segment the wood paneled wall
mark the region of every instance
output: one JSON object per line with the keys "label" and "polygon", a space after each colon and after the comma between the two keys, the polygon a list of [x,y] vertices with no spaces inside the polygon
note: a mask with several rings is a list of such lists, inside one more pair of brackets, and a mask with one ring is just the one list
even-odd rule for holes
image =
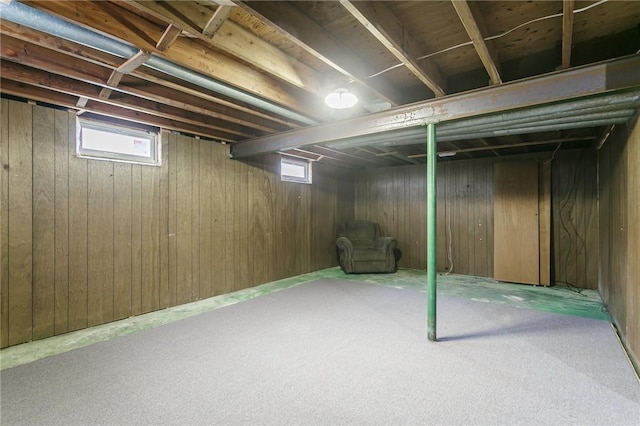
{"label": "wood paneled wall", "polygon": [[[438,163],[437,267],[439,271],[447,271],[450,265],[449,258],[453,261],[453,273],[493,277],[493,166],[496,161],[507,161],[511,158],[444,161]],[[552,161],[552,266],[556,280],[565,281],[582,288],[597,288],[597,262],[598,256],[597,229],[596,152],[592,149],[577,151],[559,151]],[[426,185],[425,165],[363,170],[356,175],[356,218],[378,221],[386,234],[396,236],[403,255],[399,265],[412,268],[426,269],[426,216],[425,211]],[[533,158],[543,161],[548,160],[548,155],[527,155],[511,159]]]}
{"label": "wood paneled wall", "polygon": [[640,122],[636,121],[630,128],[618,126],[599,152],[598,161],[600,177],[599,193],[600,197],[599,224],[600,235],[599,288],[602,297],[637,368],[640,368],[640,184]]}
{"label": "wood paneled wall", "polygon": [[2,99],[0,147],[2,166],[0,222],[1,264],[1,347],[76,330],[336,265],[334,243],[336,222],[353,218],[354,192],[351,174],[318,163],[314,164],[314,185],[304,185],[279,181],[279,158],[273,155],[251,164],[228,159],[228,146],[175,134],[163,134],[162,167],[156,167],[82,159],[75,157],[75,116],[69,112]]}

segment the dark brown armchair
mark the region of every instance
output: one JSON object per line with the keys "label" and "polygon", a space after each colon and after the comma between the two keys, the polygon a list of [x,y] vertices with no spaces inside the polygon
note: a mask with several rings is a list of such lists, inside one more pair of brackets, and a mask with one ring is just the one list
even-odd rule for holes
{"label": "dark brown armchair", "polygon": [[345,273],[390,273],[397,271],[397,262],[399,255],[396,239],[392,237],[383,237],[378,224],[373,222],[357,220],[343,223],[338,226],[336,245],[339,264]]}

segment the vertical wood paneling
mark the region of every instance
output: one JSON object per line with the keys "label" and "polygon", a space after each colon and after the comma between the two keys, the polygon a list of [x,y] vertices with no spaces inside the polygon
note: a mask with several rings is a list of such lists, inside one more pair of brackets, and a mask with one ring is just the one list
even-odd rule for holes
{"label": "vertical wood paneling", "polygon": [[9,204],[9,157],[8,153],[9,149],[9,101],[0,98],[0,164],[2,168],[0,171],[0,347],[5,347],[9,344],[8,335],[8,290],[9,286],[8,265],[8,230],[9,224],[8,220]]}
{"label": "vertical wood paneling", "polygon": [[88,324],[88,202],[88,160],[75,157],[75,126],[70,126],[69,134],[74,136],[69,138],[68,145],[69,177],[68,181],[69,189],[69,215],[70,219],[69,234],[69,257],[68,261],[69,279],[69,331],[86,328]]}
{"label": "vertical wood paneling", "polygon": [[114,163],[114,191],[113,218],[114,234],[113,238],[114,268],[114,319],[121,319],[131,316],[132,312],[132,214],[132,164]]}
{"label": "vertical wood paneling", "polygon": [[191,173],[192,147],[195,142],[190,139],[179,135],[177,143],[176,161],[177,173],[177,227],[176,232],[177,248],[177,260],[176,264],[177,272],[177,303],[182,304],[191,301],[193,282],[192,255],[193,241],[192,234],[192,182]]}
{"label": "vertical wood paneling", "polygon": [[627,142],[628,168],[627,172],[628,186],[627,210],[628,214],[628,236],[627,257],[632,261],[628,261],[626,282],[627,286],[627,295],[623,302],[627,304],[627,330],[623,337],[634,361],[636,366],[640,365],[640,262],[632,260],[640,258],[640,129],[640,123],[637,119],[632,126],[632,130]]}
{"label": "vertical wood paneling", "polygon": [[33,242],[32,237],[33,224],[32,207],[32,183],[33,179],[32,162],[32,107],[27,104],[13,102],[9,108],[8,139],[9,166],[8,201],[9,210],[8,215],[8,327],[8,343],[12,345],[28,341],[32,339],[33,313],[32,294],[33,296],[32,275]]}
{"label": "vertical wood paneling", "polygon": [[159,290],[159,308],[166,308],[175,304],[171,297],[174,292],[172,292],[169,282],[169,214],[169,133],[164,130],[161,131],[160,140],[162,152],[162,167],[156,169],[156,174],[160,174],[159,191],[159,210],[158,214],[159,220],[159,247],[160,257]]}
{"label": "vertical wood paneling", "polygon": [[[2,99],[2,165],[2,203],[0,207],[2,255],[0,277],[2,284],[2,346],[70,331],[286,277],[337,264],[335,257],[335,230],[337,222],[355,218],[353,174],[324,164],[315,164],[313,186],[280,182],[278,156],[269,156],[250,164],[228,159],[228,146],[169,133],[162,134],[162,166],[156,167],[83,159],[75,156],[75,115],[63,112]],[[388,171],[388,179],[376,197],[383,218],[389,218],[391,227],[400,227],[397,193],[404,193],[404,184],[395,181],[396,170]]]}
{"label": "vertical wood paneling", "polygon": [[105,161],[89,161],[88,166],[88,230],[87,234],[88,250],[88,325],[91,326],[108,322],[113,320],[114,296],[114,279],[113,210],[114,198],[113,175],[114,163]]}
{"label": "vertical wood paneling", "polygon": [[212,203],[213,175],[212,171],[213,165],[213,143],[206,141],[200,141],[199,154],[199,165],[200,177],[199,192],[198,196],[200,201],[199,206],[199,247],[196,253],[199,257],[199,297],[204,298],[209,297],[213,294],[212,289],[212,282],[214,273],[213,264],[213,247],[214,243],[213,232],[213,219],[212,221],[213,207]]}
{"label": "vertical wood paneling", "polygon": [[142,201],[142,168],[145,166],[136,165],[132,165],[131,174],[131,254],[131,311],[132,315],[138,315],[143,312],[142,303],[142,212],[143,208]]}
{"label": "vertical wood paneling", "polygon": [[212,240],[211,247],[212,252],[210,261],[211,267],[211,295],[217,295],[223,293],[225,288],[226,276],[230,267],[226,260],[226,247],[229,242],[227,239],[227,227],[228,219],[225,198],[227,183],[226,164],[230,162],[228,158],[228,146],[219,144],[211,144],[212,156],[211,168],[207,171],[211,176],[211,194],[210,203],[211,213],[210,217],[211,225],[211,236]]}
{"label": "vertical wood paneling", "polygon": [[33,107],[33,264],[33,339],[39,339],[54,335],[55,315],[55,170],[55,162],[51,161],[54,156],[55,143],[54,132],[55,127],[54,110],[42,107]]}
{"label": "vertical wood paneling", "polygon": [[539,163],[539,231],[540,239],[539,256],[540,284],[547,286],[551,284],[551,250],[550,246],[551,242],[551,168],[549,163]]}
{"label": "vertical wood paneling", "polygon": [[[55,325],[54,330],[56,335],[69,331],[70,298],[69,265],[69,237],[70,217],[69,206],[70,202],[69,195],[69,180],[70,176],[69,161],[69,141],[75,141],[75,115],[67,111],[56,110],[55,115],[55,128],[54,139],[55,150],[53,159],[55,172]],[[75,221],[75,216],[70,219]]]}

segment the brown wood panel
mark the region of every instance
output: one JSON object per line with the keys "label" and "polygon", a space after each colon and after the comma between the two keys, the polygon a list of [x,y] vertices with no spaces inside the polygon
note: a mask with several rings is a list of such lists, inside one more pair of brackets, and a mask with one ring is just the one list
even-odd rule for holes
{"label": "brown wood panel", "polygon": [[488,197],[488,189],[492,182],[488,180],[486,170],[491,168],[491,160],[482,160],[476,163],[478,167],[474,168],[474,174],[473,181],[474,187],[473,210],[475,216],[473,221],[474,227],[474,256],[473,275],[480,276],[491,276],[488,267],[492,257],[488,249],[489,226],[488,221],[489,216],[492,216],[492,207],[490,201],[493,199]]}
{"label": "brown wood panel", "polygon": [[32,106],[24,103],[12,103],[9,108],[8,133],[9,170],[8,187],[8,221],[9,225],[8,234],[8,303],[8,343],[12,345],[28,341],[32,339],[33,313],[32,297],[33,295],[32,276],[33,241],[32,236],[33,223],[32,206],[32,183],[33,179],[32,164],[32,142],[33,138],[32,129]]}
{"label": "brown wood panel", "polygon": [[171,290],[169,283],[169,195],[169,131],[163,130],[160,135],[160,140],[162,153],[161,162],[162,166],[155,172],[160,174],[159,191],[159,210],[158,214],[159,220],[160,269],[159,276],[159,308],[164,308],[175,305],[175,301],[172,301],[171,295],[174,294]]}
{"label": "brown wood panel", "polygon": [[230,266],[225,260],[226,245],[230,242],[227,241],[227,224],[229,219],[226,214],[227,210],[225,202],[225,195],[227,184],[226,164],[231,162],[228,157],[228,146],[219,144],[212,144],[212,157],[211,168],[209,171],[211,178],[211,195],[210,202],[211,214],[210,218],[211,224],[212,251],[210,261],[212,270],[211,285],[211,295],[217,295],[224,292],[226,279],[226,275]]}
{"label": "brown wood panel", "polygon": [[540,239],[539,244],[539,256],[540,284],[547,286],[551,284],[551,191],[551,167],[549,163],[540,163],[539,166],[539,235]]}
{"label": "brown wood panel", "polygon": [[236,181],[236,192],[231,194],[235,202],[235,213],[237,217],[237,233],[235,238],[237,238],[236,251],[236,258],[234,259],[235,277],[233,289],[236,290],[251,287],[253,279],[253,264],[255,260],[249,254],[249,248],[254,242],[249,240],[249,234],[251,206],[249,203],[249,183],[250,167],[243,163],[238,161],[235,177]]}
{"label": "brown wood panel", "polygon": [[253,260],[253,277],[252,284],[257,285],[268,281],[272,275],[273,255],[273,234],[269,231],[273,230],[273,202],[274,196],[272,179],[273,174],[268,172],[269,162],[274,157],[267,157],[254,166],[250,168],[249,195],[250,214],[249,237],[249,250],[250,256]]}
{"label": "brown wood panel", "polygon": [[627,256],[629,260],[627,267],[627,294],[623,303],[627,304],[626,312],[627,316],[627,329],[625,334],[623,331],[623,337],[632,358],[636,366],[640,366],[640,263],[637,259],[640,259],[640,192],[640,123],[637,119],[632,127],[627,144],[628,166],[627,175],[628,185],[627,192],[628,236]]}
{"label": "brown wood panel", "polygon": [[[298,268],[297,273],[303,273],[309,271],[315,270],[317,265],[317,260],[311,257],[311,246],[313,237],[309,231],[312,221],[313,210],[311,205],[312,201],[312,186],[306,185],[301,185],[300,190],[300,218],[296,232],[300,240],[300,251],[297,255]],[[335,259],[335,247],[333,246],[329,255],[331,259]],[[317,173],[318,167],[314,167],[314,173]],[[333,261],[332,265],[337,265],[337,261]],[[334,236],[336,227],[334,223]]]}
{"label": "brown wood panel", "polygon": [[237,201],[236,193],[239,177],[237,172],[240,166],[240,161],[226,161],[224,167],[226,180],[224,185],[225,207],[226,226],[224,251],[225,275],[224,285],[221,291],[224,293],[232,291],[235,287],[237,278],[236,270],[238,237],[239,233],[239,217],[235,214]]}
{"label": "brown wood panel", "polygon": [[199,139],[192,141],[191,154],[191,171],[190,175],[191,179],[191,200],[192,204],[191,209],[191,244],[191,264],[192,272],[191,295],[190,300],[198,300],[200,297],[200,260],[199,253],[201,236],[200,233],[200,205],[199,188],[200,184],[199,153],[201,144]]}
{"label": "brown wood panel", "polygon": [[113,230],[114,184],[113,179],[114,163],[105,161],[88,161],[88,230],[87,234],[88,252],[88,325],[92,326],[112,321],[114,317],[114,257]]}
{"label": "brown wood panel", "polygon": [[69,180],[70,176],[69,161],[69,141],[75,142],[75,115],[69,111],[55,110],[55,131],[54,135],[55,141],[54,155],[53,159],[55,172],[55,325],[54,330],[56,335],[69,332],[69,317],[70,313],[69,304],[70,300],[69,263],[69,226],[70,222],[69,211],[70,200],[69,195]]}
{"label": "brown wood panel", "polygon": [[192,188],[191,165],[194,140],[183,136],[179,136],[176,143],[177,191],[177,219],[176,240],[177,246],[176,250],[177,256],[176,266],[177,270],[177,303],[180,304],[192,301],[193,276],[192,253],[193,244],[192,211],[192,197],[193,193]]}
{"label": "brown wood panel", "polygon": [[585,158],[584,189],[584,201],[585,217],[583,239],[583,243],[586,246],[585,251],[585,288],[594,289],[598,289],[598,264],[599,254],[598,231],[598,176],[597,157],[595,153],[591,152]]}
{"label": "brown wood panel", "polygon": [[33,259],[33,339],[40,339],[54,335],[55,313],[55,166],[54,158],[55,140],[54,136],[55,126],[54,110],[36,105],[33,110]]}
{"label": "brown wood panel", "polygon": [[0,170],[0,347],[4,348],[9,345],[8,334],[8,316],[9,312],[8,295],[9,282],[8,277],[8,266],[9,262],[8,251],[8,230],[9,224],[8,219],[9,201],[9,157],[8,153],[9,141],[9,112],[10,102],[4,99],[0,99],[0,162],[2,166]]}
{"label": "brown wood panel", "polygon": [[494,276],[497,280],[512,282],[535,284],[539,284],[539,236],[538,213],[538,165],[535,161],[517,162],[499,162],[494,165]]}
{"label": "brown wood panel", "polygon": [[142,213],[143,209],[142,200],[142,165],[132,165],[131,178],[131,281],[131,311],[132,315],[138,315],[143,312],[142,305]]}
{"label": "brown wood panel", "polygon": [[113,259],[114,307],[114,320],[126,318],[132,315],[132,191],[132,165],[124,163],[114,163],[113,170],[114,189],[113,212]]}
{"label": "brown wood panel", "polygon": [[142,312],[150,312],[159,309],[160,248],[159,243],[160,224],[159,219],[159,195],[160,189],[159,168],[151,166],[141,166],[141,202],[142,208],[141,223],[142,227],[141,238],[141,294]]}
{"label": "brown wood panel", "polygon": [[199,143],[199,161],[198,168],[200,172],[199,183],[199,191],[198,196],[200,201],[199,206],[199,247],[197,252],[199,256],[199,289],[198,293],[200,298],[204,298],[209,297],[213,294],[212,289],[212,283],[214,274],[213,263],[213,246],[214,242],[213,231],[213,221],[212,217],[213,211],[212,203],[213,187],[213,143],[201,140]]}
{"label": "brown wood panel", "polygon": [[69,176],[68,180],[69,192],[69,214],[72,220],[72,226],[69,226],[69,259],[68,263],[69,277],[69,331],[86,328],[88,324],[88,216],[88,160],[76,157],[75,152],[76,146],[75,139],[75,121],[70,120],[69,133],[74,135],[68,139],[68,148]]}
{"label": "brown wood panel", "polygon": [[168,298],[170,306],[178,304],[177,294],[178,282],[178,269],[177,264],[178,260],[177,249],[177,229],[178,225],[177,214],[178,209],[177,150],[177,135],[174,133],[169,133],[168,137],[169,141],[168,148],[168,160],[165,164],[168,169],[168,211],[167,215],[168,221],[167,227],[168,231]]}

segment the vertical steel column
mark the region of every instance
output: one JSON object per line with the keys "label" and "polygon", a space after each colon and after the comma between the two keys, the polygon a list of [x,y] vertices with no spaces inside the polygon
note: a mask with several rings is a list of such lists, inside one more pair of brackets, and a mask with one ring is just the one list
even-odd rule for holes
{"label": "vertical steel column", "polygon": [[437,191],[436,180],[436,147],[435,124],[427,124],[427,138],[426,142],[427,148],[427,186],[426,200],[427,218],[427,227],[426,231],[427,241],[427,263],[426,267],[427,271],[427,290],[428,312],[428,339],[431,341],[436,341],[436,242],[436,217],[437,213],[436,204],[436,195]]}

